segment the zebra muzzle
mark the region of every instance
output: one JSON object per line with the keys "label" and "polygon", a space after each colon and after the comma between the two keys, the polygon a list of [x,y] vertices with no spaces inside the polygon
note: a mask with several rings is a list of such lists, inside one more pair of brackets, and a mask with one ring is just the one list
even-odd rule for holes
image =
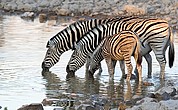
{"label": "zebra muzzle", "polygon": [[49,71],[49,67],[46,67],[45,61],[44,63],[43,61],[41,66],[43,70],[43,72],[48,72]]}
{"label": "zebra muzzle", "polygon": [[66,78],[68,79],[74,77],[75,77],[75,72],[74,71],[69,69],[69,65],[67,65],[66,70],[67,73]]}

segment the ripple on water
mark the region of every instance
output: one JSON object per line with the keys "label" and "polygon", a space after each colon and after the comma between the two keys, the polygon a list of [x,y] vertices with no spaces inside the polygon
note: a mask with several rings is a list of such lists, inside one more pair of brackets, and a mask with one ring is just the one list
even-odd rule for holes
{"label": "ripple on water", "polygon": [[[5,107],[7,106],[8,110],[14,110],[14,108],[18,108],[22,105],[31,103],[40,102],[45,98],[65,98],[62,96],[73,96],[77,100],[82,102],[88,99],[92,96],[101,97],[107,98],[112,100],[113,107],[117,107],[119,101],[129,100],[135,95],[141,96],[145,96],[149,92],[153,92],[160,88],[166,82],[159,79],[159,66],[153,53],[151,53],[153,60],[153,77],[149,79],[147,77],[147,65],[144,59],[143,62],[143,80],[154,84],[154,86],[146,86],[139,84],[136,80],[132,80],[129,85],[125,80],[121,80],[121,72],[118,63],[116,66],[116,71],[115,76],[113,81],[109,81],[109,78],[106,65],[104,61],[102,63],[103,71],[100,77],[96,75],[94,80],[88,80],[85,76],[85,66],[76,72],[76,78],[67,82],[65,78],[66,72],[65,68],[71,55],[72,51],[66,52],[61,56],[61,61],[51,69],[51,73],[46,76],[42,77],[41,74],[41,63],[45,55],[46,50],[45,46],[47,41],[54,35],[64,28],[61,24],[58,26],[49,26],[44,23],[39,23],[38,19],[36,19],[32,22],[22,20],[19,16],[4,16],[0,21],[0,63],[0,97],[1,101],[0,106]],[[178,72],[178,57],[175,57],[174,67],[170,69],[167,63],[166,68],[166,80],[171,80],[174,84],[178,86]],[[175,42],[175,51],[178,50],[178,42],[176,37]],[[64,23],[69,23],[70,20],[64,20]],[[176,56],[178,55],[176,51]],[[62,17],[59,19],[63,19]]]}

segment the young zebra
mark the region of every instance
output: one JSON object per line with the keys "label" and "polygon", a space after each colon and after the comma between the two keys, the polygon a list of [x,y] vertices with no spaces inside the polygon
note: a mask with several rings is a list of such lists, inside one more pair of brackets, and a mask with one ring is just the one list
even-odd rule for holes
{"label": "young zebra", "polygon": [[[160,19],[147,18],[141,19],[143,18],[140,18],[136,19],[130,20],[126,22],[117,21],[119,22],[114,22],[97,26],[92,30],[87,33],[76,45],[76,49],[73,53],[71,58],[67,66],[68,72],[67,78],[70,74],[74,74],[81,66],[83,66],[87,58],[92,55],[92,54],[97,47],[100,43],[103,38],[107,36],[111,36],[120,32],[124,30],[130,30],[134,32],[139,36],[139,40],[141,44],[141,55],[147,58],[147,56],[148,56],[152,57],[148,54],[152,51],[152,49],[155,54],[156,58],[159,63],[160,67],[160,78],[164,78],[165,68],[166,63],[165,52],[168,46],[169,46],[169,67],[173,67],[174,57],[174,48],[173,37],[172,32],[167,21]],[[148,70],[150,73],[147,74],[151,76],[151,72],[149,67]],[[152,66],[149,63],[148,67]],[[125,67],[120,67],[123,68]]]}
{"label": "young zebra", "polygon": [[[74,23],[70,25],[66,28],[58,33],[54,36],[48,41],[46,46],[47,50],[45,57],[42,63],[42,67],[43,71],[42,74],[46,72],[47,71],[59,61],[60,57],[64,52],[69,50],[70,49],[74,49],[74,43],[80,40],[83,35],[87,33],[90,30],[98,25],[107,23],[112,22],[114,22],[116,20],[121,20],[129,17],[118,17],[119,18],[102,19],[92,19],[84,21],[79,21]],[[135,17],[130,17],[131,18],[137,18]]]}
{"label": "young zebra", "polygon": [[136,66],[138,70],[139,76],[139,81],[143,80],[142,79],[142,72],[141,67],[142,57],[140,51],[140,43],[137,37],[138,37],[134,32],[130,31],[123,31],[110,37],[105,38],[104,41],[103,45],[100,45],[99,48],[101,48],[102,52],[101,53],[105,60],[108,67],[108,71],[111,79],[112,78],[114,77],[115,63],[118,60],[125,61],[127,68],[128,73],[127,76],[126,80],[129,81],[131,76],[133,67],[131,63],[131,56],[134,56],[134,58],[136,62]]}

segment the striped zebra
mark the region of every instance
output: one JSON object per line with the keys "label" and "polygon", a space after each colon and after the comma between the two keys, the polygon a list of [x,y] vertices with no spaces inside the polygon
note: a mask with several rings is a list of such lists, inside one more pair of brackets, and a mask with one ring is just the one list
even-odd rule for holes
{"label": "striped zebra", "polygon": [[[87,57],[91,56],[93,52],[100,43],[103,38],[107,36],[111,36],[120,32],[124,30],[130,30],[136,33],[139,37],[139,38],[141,45],[141,53],[146,59],[148,63],[148,76],[151,76],[151,72],[152,68],[150,68],[152,63],[151,60],[147,60],[151,58],[151,55],[149,54],[153,49],[153,51],[160,66],[160,78],[164,78],[165,68],[166,63],[165,52],[168,46],[169,46],[169,65],[170,69],[173,65],[174,59],[174,47],[172,31],[167,21],[161,19],[147,18],[138,18],[136,19],[129,20],[126,22],[121,22],[121,21],[100,25],[96,27],[92,30],[87,33],[76,45],[76,49],[73,53],[71,58],[67,66],[68,72],[67,77],[70,77],[70,74],[74,74],[81,66],[83,66],[87,58]],[[123,64],[122,67],[123,69]]]}
{"label": "striped zebra", "polygon": [[99,19],[92,19],[84,21],[79,21],[74,23],[70,25],[66,28],[58,33],[54,36],[48,41],[46,46],[47,50],[45,57],[42,63],[42,70],[43,68],[42,74],[43,74],[47,71],[59,61],[61,54],[70,49],[74,49],[74,43],[80,40],[83,35],[87,33],[90,30],[98,25],[110,22],[114,22],[116,20],[120,20],[126,18],[124,17],[119,17],[117,18]]}
{"label": "striped zebra", "polygon": [[127,81],[130,81],[130,78],[132,73],[132,69],[133,67],[131,63],[131,56],[133,55],[135,59],[138,71],[139,77],[138,77],[140,82],[142,80],[141,78],[142,74],[141,67],[142,58],[140,48],[140,43],[138,39],[138,37],[134,32],[130,31],[123,31],[110,37],[108,37],[104,38],[102,42],[99,45],[94,52],[92,56],[94,55],[94,60],[92,57],[91,59],[96,61],[91,63],[93,63],[99,64],[98,63],[102,60],[95,60],[96,59],[102,59],[104,58],[106,62],[108,69],[108,71],[111,79],[112,78],[113,80],[114,75],[115,65],[117,60],[124,61],[125,61],[127,68],[128,73],[127,76]]}

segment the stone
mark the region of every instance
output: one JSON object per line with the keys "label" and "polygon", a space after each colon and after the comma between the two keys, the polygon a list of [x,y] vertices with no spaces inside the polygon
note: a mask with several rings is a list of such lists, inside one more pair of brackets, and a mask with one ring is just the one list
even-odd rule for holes
{"label": "stone", "polygon": [[148,92],[147,97],[154,98],[155,98],[155,94],[153,93],[149,93]]}
{"label": "stone", "polygon": [[42,1],[39,0],[39,4],[38,2],[39,5],[37,6],[42,7],[49,7],[50,3],[46,0],[40,0]]}
{"label": "stone", "polygon": [[123,8],[124,11],[130,15],[142,15],[146,13],[145,9],[141,8],[136,7],[138,6],[132,5],[124,5]]}
{"label": "stone", "polygon": [[125,110],[127,108],[126,104],[121,102],[119,105],[118,110]]}
{"label": "stone", "polygon": [[53,0],[51,1],[50,2],[50,7],[54,7],[62,5],[62,1],[60,0]]}
{"label": "stone", "polygon": [[87,104],[82,104],[76,109],[79,110],[96,110],[94,106]]}
{"label": "stone", "polygon": [[58,9],[57,11],[56,9],[56,14],[59,15],[66,16],[70,14],[70,11],[67,9]]}
{"label": "stone", "polygon": [[166,100],[168,101],[163,101],[159,102],[160,107],[158,108],[161,108],[157,110],[178,110],[178,100]]}
{"label": "stone", "polygon": [[28,105],[24,105],[20,108],[16,110],[44,110],[42,104],[40,103],[33,103]]}
{"label": "stone", "polygon": [[36,0],[23,0],[23,3],[26,4],[36,4]]}
{"label": "stone", "polygon": [[164,87],[160,88],[157,92],[156,90],[156,93],[161,94],[165,93],[165,92],[172,96],[174,96],[176,93],[176,89],[172,86],[167,86],[169,87]]}
{"label": "stone", "polygon": [[39,22],[41,23],[45,23],[47,20],[47,15],[43,13],[39,14]]}
{"label": "stone", "polygon": [[45,106],[48,106],[46,105],[51,106],[54,102],[53,101],[55,100],[51,100],[46,98],[42,100],[44,101],[40,102]]}
{"label": "stone", "polygon": [[34,11],[36,7],[34,4],[29,5],[31,4],[20,4],[18,5],[17,6],[17,10],[24,11]]}
{"label": "stone", "polygon": [[22,18],[34,18],[34,14],[35,16],[34,12],[26,12],[22,14],[21,17]]}
{"label": "stone", "polygon": [[166,92],[165,91],[162,95],[162,100],[169,100],[170,98],[170,94],[169,94]]}
{"label": "stone", "polygon": [[163,98],[161,94],[157,93],[155,95],[155,99],[158,99],[156,100],[161,101]]}
{"label": "stone", "polygon": [[154,84],[149,82],[143,82],[143,85],[146,86],[154,86]]}
{"label": "stone", "polygon": [[176,95],[171,99],[175,100],[178,100],[178,95]]}

